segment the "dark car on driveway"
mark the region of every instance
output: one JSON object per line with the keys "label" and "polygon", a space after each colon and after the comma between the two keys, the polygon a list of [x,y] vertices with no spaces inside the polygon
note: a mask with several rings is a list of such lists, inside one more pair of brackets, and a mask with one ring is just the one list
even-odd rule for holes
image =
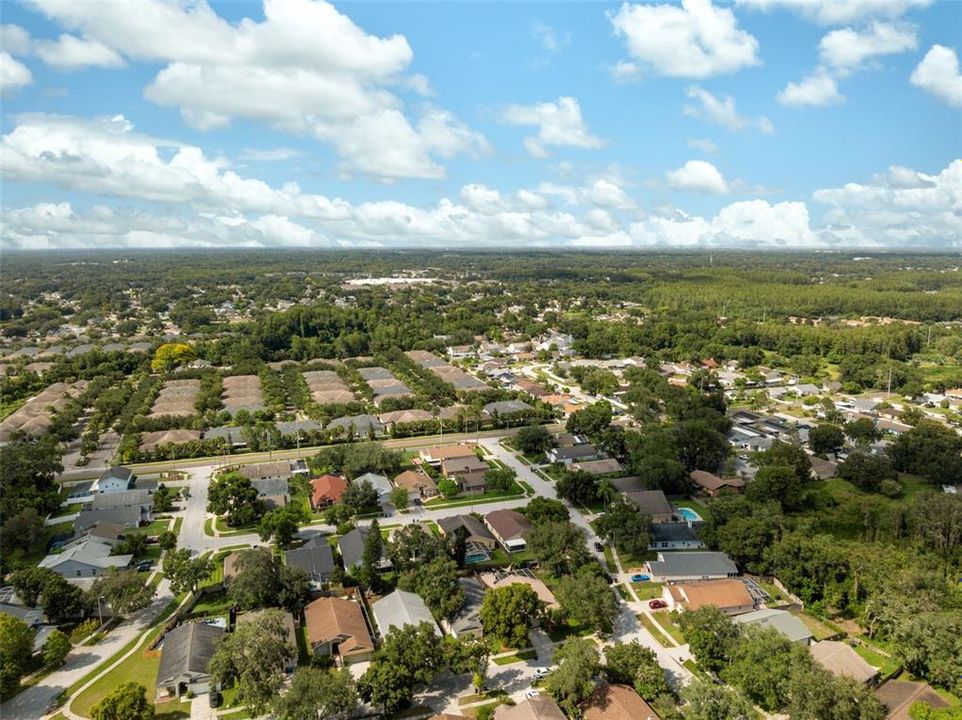
{"label": "dark car on driveway", "polygon": [[649,609],[661,609],[667,607],[667,603],[663,600],[658,599],[654,599],[649,602]]}

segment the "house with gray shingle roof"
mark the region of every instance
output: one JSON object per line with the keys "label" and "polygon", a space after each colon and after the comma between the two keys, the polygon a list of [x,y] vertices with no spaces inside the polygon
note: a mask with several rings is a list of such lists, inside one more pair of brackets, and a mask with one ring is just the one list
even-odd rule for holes
{"label": "house with gray shingle roof", "polygon": [[163,640],[161,657],[156,680],[157,696],[169,695],[179,697],[188,693],[196,695],[209,692],[213,680],[208,668],[218,642],[222,639],[225,633],[224,629],[201,622],[183,624],[167,633]]}
{"label": "house with gray shingle roof", "polygon": [[418,626],[422,623],[428,623],[436,634],[441,635],[438,627],[430,611],[422,598],[417,594],[402,590],[395,591],[375,602],[370,607],[380,632],[383,637],[393,628],[398,628],[408,625]]}
{"label": "house with gray shingle roof", "polygon": [[657,561],[648,561],[646,565],[653,581],[658,582],[675,582],[714,579],[738,576],[738,569],[734,562],[724,552],[659,552]]}

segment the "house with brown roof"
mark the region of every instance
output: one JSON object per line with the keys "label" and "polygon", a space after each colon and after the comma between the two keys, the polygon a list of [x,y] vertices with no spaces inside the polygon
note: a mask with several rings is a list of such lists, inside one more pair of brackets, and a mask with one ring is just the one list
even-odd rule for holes
{"label": "house with brown roof", "polygon": [[488,589],[497,589],[511,585],[524,584],[531,588],[548,609],[559,609],[560,605],[554,595],[545,583],[527,570],[521,570],[517,572],[509,572],[499,571],[482,573],[479,578]]}
{"label": "house with brown roof", "polygon": [[395,487],[407,489],[412,496],[424,499],[435,497],[438,493],[438,487],[434,480],[423,471],[419,469],[413,469],[402,472],[393,479]]}
{"label": "house with brown roof", "polygon": [[484,521],[495,537],[508,552],[518,552],[526,549],[525,535],[531,530],[531,523],[522,513],[510,509],[491,511],[484,517]]}
{"label": "house with brown roof", "polygon": [[912,705],[917,702],[923,703],[935,709],[948,707],[949,703],[929,685],[923,682],[891,680],[877,689],[875,693],[876,697],[889,710],[885,720],[912,720],[909,711]]}
{"label": "house with brown roof", "polygon": [[458,444],[429,448],[425,448],[420,451],[420,458],[425,462],[435,467],[440,466],[442,461],[458,458],[463,458],[471,456],[476,456],[474,446],[470,444]]}
{"label": "house with brown roof", "polygon": [[473,454],[467,457],[446,459],[441,462],[441,470],[444,475],[455,480],[458,484],[462,493],[469,494],[479,494],[484,492],[487,486],[485,474],[491,467],[485,462]]}
{"label": "house with brown roof", "polygon": [[314,511],[327,507],[340,501],[343,493],[346,489],[348,484],[347,480],[342,476],[327,474],[310,481],[312,489],[311,500],[311,506]]}
{"label": "house with brown roof", "polygon": [[583,720],[662,720],[655,710],[634,690],[624,685],[613,685],[603,684],[594,694],[583,712]]}
{"label": "house with brown roof", "polygon": [[676,516],[676,512],[662,490],[643,490],[623,493],[624,498],[636,505],[640,512],[651,516],[652,523],[660,523],[671,522]]}
{"label": "house with brown roof", "polygon": [[865,661],[851,646],[843,642],[826,640],[809,645],[809,650],[813,658],[817,663],[837,677],[847,677],[861,683],[869,683],[878,676],[878,670]]}
{"label": "house with brown roof", "polygon": [[494,714],[494,720],[568,720],[557,704],[549,695],[539,695],[527,699],[513,706],[502,704],[497,707]]}
{"label": "house with brown roof", "polygon": [[738,580],[729,580],[725,579],[672,585],[663,587],[662,597],[671,610],[694,610],[712,605],[730,616],[755,610],[756,602],[744,583]]}
{"label": "house with brown roof", "polygon": [[347,599],[332,597],[322,597],[310,603],[304,610],[306,628],[312,652],[315,656],[332,658],[344,665],[371,660],[374,650],[374,645],[360,604]]}
{"label": "house with brown roof", "polygon": [[724,479],[712,473],[702,470],[695,470],[690,473],[691,481],[696,487],[711,497],[715,497],[719,495],[722,490],[727,489],[734,492],[740,492],[744,486],[744,481],[737,478],[730,478]]}

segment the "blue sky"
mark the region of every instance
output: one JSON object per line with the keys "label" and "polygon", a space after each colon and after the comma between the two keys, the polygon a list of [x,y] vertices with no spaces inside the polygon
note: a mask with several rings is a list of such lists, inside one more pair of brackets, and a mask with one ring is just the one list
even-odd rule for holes
{"label": "blue sky", "polygon": [[2,94],[3,245],[23,248],[228,245],[508,247],[962,247],[962,85],[957,54],[962,47],[962,3],[927,0],[755,0],[628,3],[325,3],[314,0],[173,4],[155,0],[71,3],[31,0],[3,3]]}

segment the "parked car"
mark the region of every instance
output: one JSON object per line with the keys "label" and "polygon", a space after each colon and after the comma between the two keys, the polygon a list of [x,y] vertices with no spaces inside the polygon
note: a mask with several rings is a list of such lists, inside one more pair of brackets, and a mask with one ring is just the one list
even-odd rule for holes
{"label": "parked car", "polygon": [[537,690],[532,689],[526,692],[525,693],[525,698],[531,698],[538,697],[541,693]]}
{"label": "parked car", "polygon": [[149,571],[152,567],[152,562],[148,560],[143,560],[136,565],[136,570],[143,572]]}
{"label": "parked car", "polygon": [[223,698],[222,694],[218,691],[212,689],[209,694],[209,707],[213,709],[219,708],[222,704]]}
{"label": "parked car", "polygon": [[538,667],[535,672],[535,678],[540,679],[545,678],[553,672],[553,668],[547,667],[549,668],[542,667]]}
{"label": "parked car", "polygon": [[649,602],[649,609],[662,609],[667,607],[667,603],[663,600],[658,599],[654,599]]}
{"label": "parked car", "polygon": [[630,577],[631,582],[645,582],[650,580],[650,576],[645,574],[635,574]]}

